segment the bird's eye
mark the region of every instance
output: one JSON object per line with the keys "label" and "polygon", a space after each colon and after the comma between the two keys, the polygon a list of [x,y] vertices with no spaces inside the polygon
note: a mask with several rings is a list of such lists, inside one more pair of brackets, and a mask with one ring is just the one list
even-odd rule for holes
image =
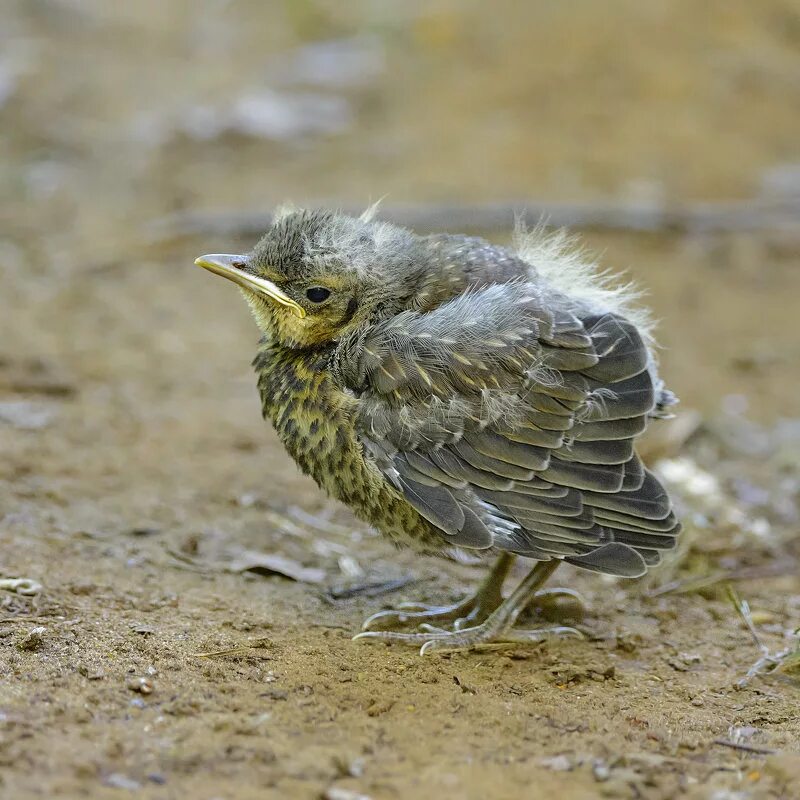
{"label": "bird's eye", "polygon": [[320,303],[324,301],[329,297],[331,293],[329,289],[322,287],[311,287],[306,292],[306,296],[311,302]]}

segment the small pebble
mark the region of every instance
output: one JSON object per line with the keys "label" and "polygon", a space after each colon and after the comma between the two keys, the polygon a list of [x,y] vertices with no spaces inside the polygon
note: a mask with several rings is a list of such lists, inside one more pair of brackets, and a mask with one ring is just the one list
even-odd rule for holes
{"label": "small pebble", "polygon": [[21,430],[38,430],[46,427],[55,419],[56,413],[55,408],[41,403],[35,403],[27,401],[2,401],[0,405],[0,422]]}
{"label": "small pebble", "polygon": [[137,692],[144,695],[150,695],[154,690],[154,683],[147,677],[130,676],[126,682],[126,686],[129,690]]}
{"label": "small pebble", "polygon": [[611,772],[610,768],[606,762],[598,759],[594,761],[592,768],[593,774],[596,781],[601,782],[607,781],[609,779]]}
{"label": "small pebble", "polygon": [[372,800],[369,796],[356,791],[338,787],[330,787],[323,793],[323,800]]}
{"label": "small pebble", "polygon": [[105,674],[102,669],[88,666],[90,665],[78,665],[78,673],[88,680],[100,680],[104,678]]}
{"label": "small pebble", "polygon": [[133,791],[137,790],[142,787],[139,782],[120,773],[111,773],[102,781],[107,787],[122,789]]}
{"label": "small pebble", "polygon": [[44,643],[44,635],[47,629],[43,626],[39,626],[30,630],[17,644],[18,649],[22,651],[33,652],[38,651]]}
{"label": "small pebble", "polygon": [[556,771],[570,771],[573,767],[570,759],[564,754],[541,759],[540,764],[544,767]]}

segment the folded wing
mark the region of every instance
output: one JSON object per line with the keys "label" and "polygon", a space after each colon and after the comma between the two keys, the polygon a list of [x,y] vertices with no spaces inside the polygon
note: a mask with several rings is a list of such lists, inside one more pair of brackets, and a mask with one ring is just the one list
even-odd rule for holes
{"label": "folded wing", "polygon": [[444,542],[469,549],[495,547],[539,559],[560,558],[587,569],[625,576],[637,576],[659,561],[661,551],[673,548],[680,529],[666,491],[635,454],[633,443],[661,401],[647,347],[632,322],[612,313],[590,314],[552,309],[532,283],[515,281],[467,293],[427,313],[406,312],[368,329],[338,353],[337,372],[342,383],[359,397],[357,426],[364,443],[385,475],[421,515],[441,530]]}

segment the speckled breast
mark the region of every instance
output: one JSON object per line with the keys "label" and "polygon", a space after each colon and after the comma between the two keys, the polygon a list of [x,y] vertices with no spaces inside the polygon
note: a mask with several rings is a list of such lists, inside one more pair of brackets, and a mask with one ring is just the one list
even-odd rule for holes
{"label": "speckled breast", "polygon": [[328,372],[329,351],[311,351],[293,350],[265,342],[253,363],[256,368],[264,418],[270,420],[287,450],[305,474],[309,475],[331,496],[345,503],[360,517],[397,542],[436,551],[444,544],[440,534],[406,502],[402,496],[388,484],[379,471],[367,458],[354,426],[354,416],[358,401],[355,397],[335,386]]}

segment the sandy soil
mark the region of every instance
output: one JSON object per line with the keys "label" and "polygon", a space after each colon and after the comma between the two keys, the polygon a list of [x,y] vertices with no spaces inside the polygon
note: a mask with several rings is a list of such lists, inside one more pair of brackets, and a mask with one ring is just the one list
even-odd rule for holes
{"label": "sandy soil", "polygon": [[[516,26],[477,6],[413,5],[397,17],[356,2],[339,15],[329,3],[204,4],[176,3],[9,3],[3,33],[11,92],[0,104],[0,578],[28,578],[41,586],[0,589],[0,793],[7,797],[300,798],[747,798],[800,796],[800,689],[789,672],[742,679],[760,654],[718,582],[700,592],[654,593],[658,586],[723,571],[754,570],[736,588],[750,603],[760,639],[773,653],[788,647],[800,621],[800,581],[797,577],[798,399],[800,261],[794,239],[591,235],[587,244],[651,289],[669,381],[705,422],[688,444],[665,447],[719,477],[721,501],[709,513],[705,491],[677,485],[693,545],[682,562],[639,582],[614,582],[564,567],[557,578],[586,595],[585,641],[557,641],[520,649],[420,658],[414,650],[350,642],[367,613],[404,600],[452,601],[479,580],[484,568],[398,553],[301,477],[261,419],[250,367],[257,332],[236,292],[192,267],[193,256],[250,243],[155,236],[149,223],[178,208],[266,207],[278,199],[329,196],[352,202],[391,191],[395,199],[628,196],[640,190],[693,199],[753,194],[765,169],[797,158],[798,31],[789,3],[726,3],[707,19],[691,19],[695,4],[583,6],[581,11],[529,10]],[[302,42],[366,32],[386,48],[374,83],[342,89],[356,116],[340,135],[311,133],[294,141],[181,127],[193,107],[224,114],[235,87],[278,84],[276,61]],[[277,554],[298,580],[247,567]],[[542,52],[535,79],[521,71],[531,52]],[[438,138],[458,144],[445,152],[428,146]],[[478,145],[490,155],[480,164],[469,156]]]}

